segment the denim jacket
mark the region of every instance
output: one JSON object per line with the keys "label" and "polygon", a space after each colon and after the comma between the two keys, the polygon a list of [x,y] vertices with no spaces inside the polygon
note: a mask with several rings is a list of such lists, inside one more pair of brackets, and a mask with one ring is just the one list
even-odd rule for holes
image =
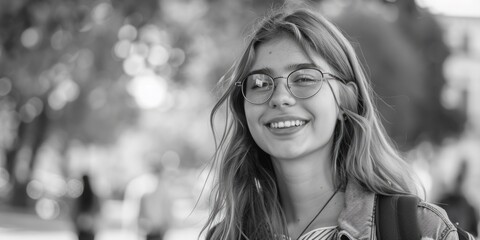
{"label": "denim jacket", "polygon": [[[339,227],[338,240],[376,240],[375,217],[375,206],[376,198],[374,193],[364,189],[357,184],[348,182],[345,194],[345,206],[340,215],[338,221]],[[421,240],[458,240],[456,228],[449,220],[445,211],[438,206],[422,201],[417,206],[417,214],[420,231],[422,236]]]}
{"label": "denim jacket", "polygon": [[[348,182],[345,193],[345,205],[340,214],[338,220],[338,225],[339,231],[335,240],[377,240],[376,236],[375,219],[375,206],[376,198],[375,194],[361,187],[357,184]],[[421,240],[458,240],[458,234],[456,228],[448,218],[446,212],[439,207],[433,204],[425,202],[420,202],[417,206],[417,215],[419,227],[421,234]],[[210,239],[209,235],[212,231],[210,229],[206,239]],[[471,234],[469,240],[475,240]]]}

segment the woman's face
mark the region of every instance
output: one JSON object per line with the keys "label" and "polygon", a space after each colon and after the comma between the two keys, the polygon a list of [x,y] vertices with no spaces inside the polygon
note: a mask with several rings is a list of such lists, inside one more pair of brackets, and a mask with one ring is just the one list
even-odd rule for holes
{"label": "woman's face", "polygon": [[[259,147],[276,159],[296,159],[311,156],[329,156],[332,145],[334,129],[339,112],[332,91],[325,81],[321,89],[315,96],[305,99],[300,99],[295,97],[287,90],[286,77],[301,64],[315,65],[324,73],[332,73],[331,69],[323,58],[314,52],[309,58],[301,47],[293,40],[286,36],[281,36],[261,44],[257,47],[255,60],[250,71],[263,69],[270,73],[271,77],[275,78],[275,88],[272,96],[265,104],[257,105],[245,101],[244,106],[247,122],[250,132]],[[334,91],[338,92],[338,82],[334,80],[328,80]]]}

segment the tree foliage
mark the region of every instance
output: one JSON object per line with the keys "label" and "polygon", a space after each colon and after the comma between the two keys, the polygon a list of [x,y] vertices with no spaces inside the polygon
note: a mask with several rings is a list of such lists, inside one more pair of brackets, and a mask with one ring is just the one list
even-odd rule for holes
{"label": "tree foliage", "polygon": [[11,180],[14,187],[12,202],[23,205],[26,198],[24,188],[35,165],[36,153],[44,141],[52,134],[60,135],[66,148],[71,139],[78,139],[86,143],[109,144],[113,142],[123,126],[129,125],[135,120],[136,110],[132,105],[124,87],[125,83],[121,77],[121,63],[112,59],[111,47],[116,41],[116,32],[122,20],[106,7],[100,7],[95,1],[2,1],[0,18],[1,44],[2,53],[0,67],[1,77],[8,80],[12,87],[8,95],[2,97],[1,101],[12,101],[16,133],[15,139],[10,146],[6,146],[6,167],[12,176]]}
{"label": "tree foliage", "polygon": [[465,121],[465,113],[457,110],[446,109],[441,103],[441,95],[445,82],[442,70],[442,64],[449,54],[449,50],[442,38],[442,30],[431,14],[422,9],[417,8],[413,1],[397,1],[393,3],[386,3],[371,1],[361,1],[348,6],[336,20],[337,24],[349,35],[363,61],[372,82],[373,88],[377,95],[376,101],[385,127],[388,133],[402,150],[407,151],[423,141],[431,141],[438,144],[447,137],[456,136],[462,132]]}

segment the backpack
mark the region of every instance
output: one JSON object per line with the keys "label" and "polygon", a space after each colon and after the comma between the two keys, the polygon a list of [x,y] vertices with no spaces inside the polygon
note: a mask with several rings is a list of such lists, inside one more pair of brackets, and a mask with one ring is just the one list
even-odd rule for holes
{"label": "backpack", "polygon": [[[417,204],[421,201],[417,196],[407,195],[396,195],[392,196],[378,195],[376,213],[376,218],[375,222],[376,226],[376,235],[378,240],[405,240],[420,239],[421,237],[420,230],[418,226],[417,218],[416,214],[417,210]],[[469,234],[465,231],[457,226],[457,232],[460,240],[469,240]]]}

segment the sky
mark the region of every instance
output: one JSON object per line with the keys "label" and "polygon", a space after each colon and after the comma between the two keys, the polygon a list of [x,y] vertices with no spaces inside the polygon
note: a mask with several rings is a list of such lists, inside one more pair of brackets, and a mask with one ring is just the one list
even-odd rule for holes
{"label": "sky", "polygon": [[420,5],[429,8],[432,13],[445,15],[467,17],[475,17],[480,18],[480,0],[415,0]]}

